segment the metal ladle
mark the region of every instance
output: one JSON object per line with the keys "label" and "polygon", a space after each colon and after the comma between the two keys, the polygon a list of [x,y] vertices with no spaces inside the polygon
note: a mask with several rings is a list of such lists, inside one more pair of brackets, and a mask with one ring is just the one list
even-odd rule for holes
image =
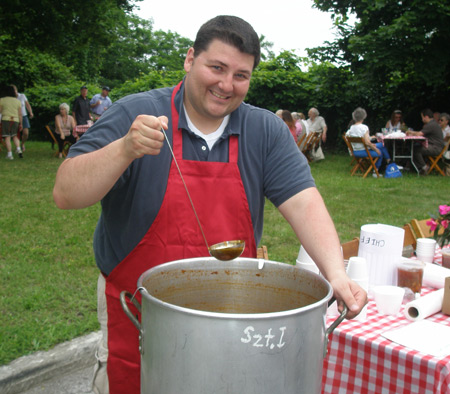
{"label": "metal ladle", "polygon": [[164,129],[161,126],[161,130],[164,135],[169,148],[173,159],[184,186],[199,227],[205,243],[208,250],[211,256],[219,260],[223,261],[227,261],[232,260],[238,257],[243,253],[245,246],[245,241],[241,240],[235,240],[227,241],[219,243],[209,246],[192,200],[183,176],[179,167],[172,148],[166,133]]}

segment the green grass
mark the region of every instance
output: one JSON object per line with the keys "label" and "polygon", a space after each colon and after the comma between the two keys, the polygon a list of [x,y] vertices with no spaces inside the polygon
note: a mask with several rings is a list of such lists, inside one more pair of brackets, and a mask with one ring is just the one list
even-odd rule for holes
{"label": "green grass", "polygon": [[[6,161],[4,148],[0,155],[0,349],[0,366],[20,356],[39,350],[46,350],[59,343],[99,329],[96,317],[96,286],[98,274],[92,251],[92,236],[100,210],[99,204],[87,209],[72,211],[63,211],[56,208],[52,199],[52,190],[56,171],[61,161],[54,157],[49,143],[39,142],[29,142],[23,160]],[[326,160],[311,165],[314,176],[335,223],[342,242],[359,235],[361,224],[377,222],[401,226],[412,218],[425,218],[437,209],[437,205],[448,201],[448,178],[437,176],[419,177],[409,174],[399,179],[381,179],[350,177],[349,156],[326,154]],[[268,246],[270,259],[293,263],[297,257],[299,244],[289,226],[271,203],[266,203],[263,243]]]}
{"label": "green grass", "polygon": [[[345,242],[359,236],[361,226],[370,223],[379,223],[402,226],[413,218],[423,219],[436,212],[439,204],[448,203],[449,199],[449,178],[433,175],[426,177],[419,177],[414,173],[405,173],[402,178],[390,179],[377,179],[370,176],[364,179],[359,176],[350,177],[350,156],[343,154],[332,154],[328,153],[325,160],[311,164],[312,173],[316,181],[317,186],[323,197],[338,232],[341,242]],[[268,246],[269,257],[274,260],[294,263],[297,256],[300,244],[288,225],[284,221],[279,213],[272,204],[266,203],[264,232],[262,243]]]}
{"label": "green grass", "polygon": [[5,160],[5,149],[0,154],[0,311],[1,315],[0,336],[0,365],[33,351],[47,349],[58,343],[97,329],[95,287],[98,274],[92,253],[92,236],[100,209],[99,205],[80,211],[63,211],[56,208],[52,198],[52,190],[56,171],[61,161],[54,157],[49,143],[29,142],[22,161],[16,157],[14,161]]}

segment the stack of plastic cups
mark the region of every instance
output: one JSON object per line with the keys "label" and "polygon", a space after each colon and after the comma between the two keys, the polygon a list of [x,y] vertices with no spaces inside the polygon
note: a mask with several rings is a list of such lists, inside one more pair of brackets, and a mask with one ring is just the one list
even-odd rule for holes
{"label": "stack of plastic cups", "polygon": [[310,256],[308,254],[305,249],[301,245],[299,252],[296,262],[296,265],[300,267],[315,273],[320,274],[319,268],[317,266]]}
{"label": "stack of plastic cups", "polygon": [[[369,281],[367,263],[366,259],[363,257],[350,257],[347,269],[347,275],[355,282],[359,285],[367,292],[369,288]],[[367,304],[356,318],[354,320],[362,321],[366,320],[367,316]]]}
{"label": "stack of plastic cups", "polygon": [[417,258],[422,261],[426,263],[432,263],[434,259],[435,254],[436,242],[434,239],[426,238],[418,238],[417,240],[416,253]]}

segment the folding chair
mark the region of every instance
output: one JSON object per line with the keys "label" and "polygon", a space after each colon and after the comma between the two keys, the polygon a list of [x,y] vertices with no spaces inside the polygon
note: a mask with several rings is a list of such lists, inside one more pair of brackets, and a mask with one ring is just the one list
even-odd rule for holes
{"label": "folding chair", "polygon": [[261,245],[258,249],[257,247],[257,258],[260,259],[268,260],[269,259],[268,255],[268,251],[266,246],[265,245]]}
{"label": "folding chair", "polygon": [[305,141],[307,136],[306,132],[303,132],[297,142],[297,145],[300,151],[302,151],[303,147]]}
{"label": "folding chair", "polygon": [[312,132],[307,135],[302,152],[306,157],[308,160],[308,162],[312,162],[313,158],[311,154],[313,150],[317,147],[319,143],[321,138],[322,132]]}
{"label": "folding chair", "polygon": [[441,159],[446,151],[449,149],[450,143],[450,136],[446,136],[445,139],[446,143],[444,147],[440,153],[436,156],[428,156],[431,165],[427,173],[428,174],[430,174],[432,170],[436,170],[438,172],[443,176],[445,176],[445,174],[443,170],[439,167],[438,163]]}
{"label": "folding chair", "polygon": [[[353,156],[356,160],[357,164],[351,171],[351,176],[355,175],[356,172],[359,168],[363,174],[363,178],[366,178],[370,171],[373,170],[378,177],[381,177],[375,164],[380,157],[372,157],[370,154],[370,150],[362,137],[355,137],[345,136],[346,142],[350,143],[348,144],[349,148],[351,145],[351,152]],[[356,156],[353,147],[353,143],[361,144],[363,145],[366,153],[366,155],[362,157]],[[367,169],[364,168],[367,167]]]}
{"label": "folding chair", "polygon": [[[45,126],[52,140],[52,150],[54,150],[54,145],[55,143],[58,147],[58,142],[50,127],[47,125]],[[71,144],[69,141],[66,140],[65,139],[62,153],[63,157],[66,157],[70,148]],[[55,157],[59,155],[59,152],[55,152],[54,157],[55,155]]]}
{"label": "folding chair", "polygon": [[348,260],[351,257],[358,256],[359,244],[359,238],[356,237],[352,240],[341,244],[342,251],[344,260]]}
{"label": "folding chair", "polygon": [[408,223],[403,226],[404,232],[405,230],[404,236],[404,240],[403,247],[404,247],[411,245],[415,251],[416,247],[416,236],[412,228],[411,224]]}
{"label": "folding chair", "polygon": [[348,141],[346,137],[345,132],[342,136],[344,141],[345,142],[349,152],[349,154],[352,158],[350,165],[354,165],[351,171],[352,171],[356,168],[355,172],[356,170],[357,172],[358,168],[360,169],[362,173],[364,173],[363,169],[358,162],[354,156],[353,152],[353,148],[351,144]]}
{"label": "folding chair", "polygon": [[[416,238],[431,238],[433,237],[433,233],[430,229],[430,227],[425,223],[431,219],[432,218],[428,218],[428,219],[419,220],[415,219],[412,219],[410,223],[412,228],[413,229],[416,236]],[[441,234],[444,230],[445,229],[441,227],[441,228],[437,234]]]}

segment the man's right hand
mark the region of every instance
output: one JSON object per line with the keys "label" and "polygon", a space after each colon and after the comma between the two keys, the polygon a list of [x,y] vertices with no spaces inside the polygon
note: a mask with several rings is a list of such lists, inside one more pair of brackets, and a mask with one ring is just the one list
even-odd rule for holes
{"label": "man's right hand", "polygon": [[146,115],[139,115],[132,124],[128,132],[123,139],[125,155],[132,160],[143,157],[145,155],[158,155],[164,143],[165,137],[160,128],[167,130],[167,127],[168,120],[166,116],[162,116],[158,117]]}

